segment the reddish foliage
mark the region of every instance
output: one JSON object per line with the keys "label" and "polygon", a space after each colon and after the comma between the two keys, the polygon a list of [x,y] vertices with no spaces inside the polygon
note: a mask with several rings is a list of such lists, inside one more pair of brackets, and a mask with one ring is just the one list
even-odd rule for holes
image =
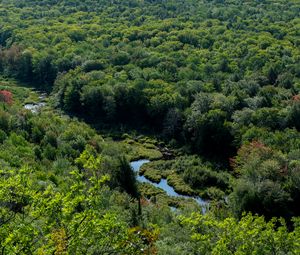
{"label": "reddish foliage", "polygon": [[3,102],[4,102],[11,105],[13,102],[12,93],[9,91],[5,90],[1,90],[0,93],[0,101]]}
{"label": "reddish foliage", "polygon": [[229,159],[230,166],[234,169],[236,169],[241,162],[242,161],[247,161],[248,158],[251,154],[256,153],[260,154],[261,155],[267,155],[271,153],[272,153],[272,149],[266,146],[266,145],[259,141],[255,140],[253,140],[250,144],[246,144],[240,147],[240,149],[239,149],[236,157],[232,158]]}
{"label": "reddish foliage", "polygon": [[150,204],[150,203],[147,199],[143,198],[142,197],[140,201],[142,206],[146,206]]}
{"label": "reddish foliage", "polygon": [[300,101],[300,95],[296,95],[292,97],[292,100],[298,102]]}
{"label": "reddish foliage", "polygon": [[250,143],[250,147],[255,148],[262,149],[266,149],[269,148],[265,146],[262,142],[255,140]]}
{"label": "reddish foliage", "polygon": [[236,158],[229,158],[229,163],[231,167],[231,168],[235,169],[237,165],[237,161]]}
{"label": "reddish foliage", "polygon": [[238,151],[238,154],[245,155],[245,156],[249,154],[254,150],[264,152],[269,152],[271,149],[261,142],[257,140],[253,140],[250,144],[246,144],[241,147]]}

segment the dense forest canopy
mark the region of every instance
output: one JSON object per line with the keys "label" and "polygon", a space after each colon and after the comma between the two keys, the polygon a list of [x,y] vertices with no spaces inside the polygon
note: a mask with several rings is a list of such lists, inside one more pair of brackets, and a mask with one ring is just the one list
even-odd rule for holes
{"label": "dense forest canopy", "polygon": [[[0,254],[259,254],[299,254],[299,250],[300,178],[300,2],[296,0],[123,0],[2,0],[0,4],[0,184]],[[137,183],[128,161],[145,158],[153,161],[142,166],[140,173],[157,184],[164,178],[180,194],[203,197],[210,200],[210,209],[206,215],[190,212],[201,211],[193,202],[172,198],[153,186]],[[40,112],[30,112],[23,108],[24,104],[38,101],[38,94],[27,87],[47,92],[49,96],[46,107]]]}

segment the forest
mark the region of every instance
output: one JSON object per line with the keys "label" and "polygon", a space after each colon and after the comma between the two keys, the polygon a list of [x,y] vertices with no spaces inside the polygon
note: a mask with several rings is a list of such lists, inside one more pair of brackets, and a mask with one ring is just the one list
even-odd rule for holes
{"label": "forest", "polygon": [[300,100],[300,2],[296,0],[92,0],[1,0],[0,5],[0,255],[19,254],[58,255],[77,254],[130,255],[147,254],[170,255],[229,255],[300,254]]}

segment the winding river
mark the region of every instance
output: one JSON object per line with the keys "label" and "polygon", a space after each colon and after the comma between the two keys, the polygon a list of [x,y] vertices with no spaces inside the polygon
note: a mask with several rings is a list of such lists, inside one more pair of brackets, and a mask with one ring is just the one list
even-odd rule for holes
{"label": "winding river", "polygon": [[[193,197],[185,195],[178,194],[174,189],[173,187],[168,184],[166,179],[160,179],[162,180],[158,183],[153,182],[149,180],[143,176],[140,176],[138,173],[142,165],[150,162],[150,161],[146,159],[143,159],[139,160],[130,162],[130,164],[132,168],[137,174],[137,179],[139,182],[148,183],[165,191],[169,197],[170,196],[184,198],[190,199],[191,198],[195,200],[201,207],[202,208],[202,212],[205,213],[209,205],[209,203],[201,198],[199,197]],[[44,93],[40,93],[39,100],[39,102],[35,103],[29,103],[24,105],[24,108],[34,113],[38,113],[41,109],[43,107],[47,104],[45,102],[46,94]]]}
{"label": "winding river", "polygon": [[[162,189],[170,196],[184,198],[192,198],[201,206],[203,214],[204,213],[205,213],[209,205],[209,203],[201,198],[199,197],[192,197],[185,195],[181,195],[177,193],[174,189],[174,188],[169,185],[168,184],[166,179],[160,179],[162,180],[158,183],[153,182],[144,177],[137,174],[137,179],[139,182],[148,183],[152,184],[154,186]],[[150,161],[146,159],[143,159],[139,160],[130,162],[130,164],[134,172],[138,173],[142,165],[150,162]]]}

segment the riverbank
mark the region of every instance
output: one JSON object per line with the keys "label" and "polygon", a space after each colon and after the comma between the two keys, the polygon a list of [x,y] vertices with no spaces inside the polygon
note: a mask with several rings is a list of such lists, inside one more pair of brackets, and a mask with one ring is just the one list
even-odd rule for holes
{"label": "riverbank", "polygon": [[[142,159],[140,160],[130,162],[130,164],[132,168],[137,174],[137,180],[142,183],[145,183],[150,184],[166,193],[168,197],[172,197],[174,198],[169,201],[169,206],[178,207],[179,205],[180,204],[175,202],[178,197],[181,201],[183,199],[187,199],[196,201],[201,208],[202,212],[205,213],[209,206],[209,202],[202,199],[203,198],[197,197],[193,197],[186,195],[182,195],[176,192],[174,188],[167,183],[169,182],[165,179],[161,178],[159,182],[157,183],[152,181],[148,179],[144,176],[139,174],[140,168],[150,162],[150,160]],[[156,195],[160,195],[164,193],[159,192],[155,194],[155,193],[150,196],[150,199],[156,199]]]}

